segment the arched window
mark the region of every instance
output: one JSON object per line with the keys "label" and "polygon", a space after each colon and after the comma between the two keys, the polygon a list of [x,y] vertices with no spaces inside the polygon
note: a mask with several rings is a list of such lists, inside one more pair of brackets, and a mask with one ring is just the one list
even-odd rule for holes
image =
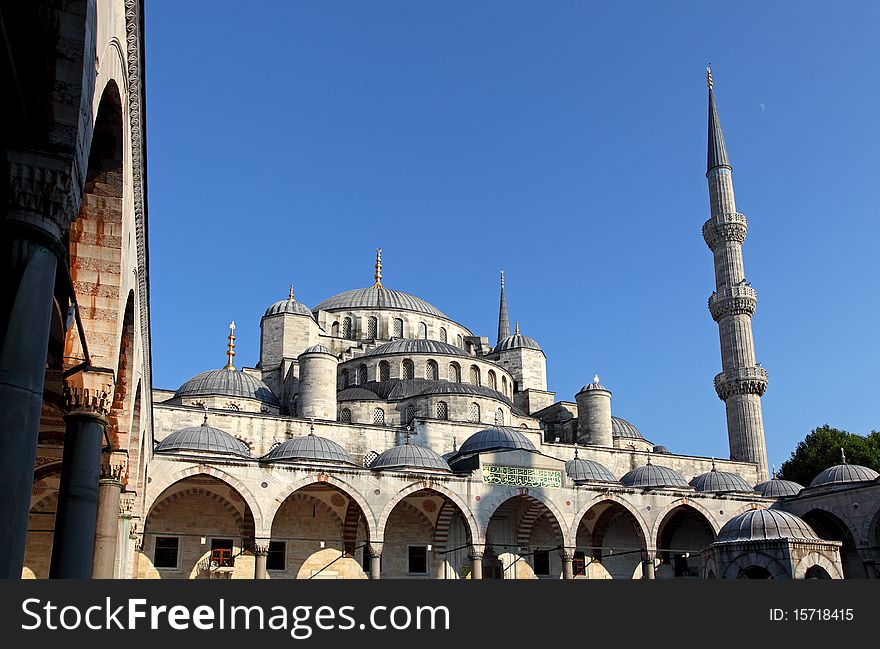
{"label": "arched window", "polygon": [[487,376],[488,382],[488,386],[492,389],[497,391],[497,380],[495,372],[493,370],[489,370]]}
{"label": "arched window", "polygon": [[392,337],[398,338],[402,338],[404,334],[404,324],[403,320],[399,318],[393,319],[392,333]]}
{"label": "arched window", "polygon": [[502,409],[498,408],[495,413],[495,420],[494,422],[496,426],[503,426],[505,422],[504,421],[504,413]]}
{"label": "arched window", "polygon": [[470,383],[479,386],[481,383],[480,370],[476,365],[472,365],[470,369]]}
{"label": "arched window", "polygon": [[343,408],[340,413],[339,421],[342,423],[350,424],[352,420],[352,415],[351,410],[347,408]]}
{"label": "arched window", "polygon": [[368,373],[366,364],[362,364],[358,366],[358,384],[362,385],[366,383],[368,379]]}
{"label": "arched window", "polygon": [[418,339],[427,339],[427,326],[425,322],[420,322],[418,326]]}
{"label": "arched window", "polygon": [[404,418],[406,424],[412,424],[415,418],[416,411],[415,406],[411,405],[406,408]]}
{"label": "arched window", "polygon": [[379,425],[385,425],[385,411],[381,408],[376,408],[374,412],[374,424]]}
{"label": "arched window", "polygon": [[342,370],[341,375],[341,380],[342,388],[344,389],[348,387],[349,387],[349,374],[348,370]]}
{"label": "arched window", "polygon": [[346,339],[352,339],[352,317],[345,317],[342,324],[342,337]]}
{"label": "arched window", "polygon": [[454,362],[449,364],[448,380],[452,382],[461,382],[461,367],[456,363]]}
{"label": "arched window", "polygon": [[457,343],[459,348],[464,349],[464,342],[463,338],[461,334],[460,333],[457,337]]}
{"label": "arched window", "polygon": [[414,365],[413,361],[409,359],[405,359],[402,363],[402,379],[406,380],[410,380],[414,378]]}
{"label": "arched window", "polygon": [[469,413],[469,421],[473,423],[480,423],[480,405],[474,402],[470,404]]}
{"label": "arched window", "polygon": [[439,331],[440,340],[445,343],[449,341],[448,340],[447,331],[445,327],[441,327]]}
{"label": "arched window", "polygon": [[386,381],[390,380],[390,364],[386,361],[380,361],[378,369],[378,381]]}
{"label": "arched window", "polygon": [[502,376],[502,393],[506,396],[508,396],[508,384],[506,376]]}
{"label": "arched window", "polygon": [[378,319],[374,316],[368,317],[367,328],[367,338],[374,339],[378,337]]}
{"label": "arched window", "polygon": [[433,380],[438,380],[438,366],[435,360],[429,360],[426,365],[426,379]]}
{"label": "arched window", "polygon": [[331,335],[334,337],[339,337],[339,335],[340,325],[338,321],[336,321],[332,324],[331,329]]}
{"label": "arched window", "polygon": [[437,419],[442,420],[448,420],[448,406],[446,402],[440,401],[437,405]]}

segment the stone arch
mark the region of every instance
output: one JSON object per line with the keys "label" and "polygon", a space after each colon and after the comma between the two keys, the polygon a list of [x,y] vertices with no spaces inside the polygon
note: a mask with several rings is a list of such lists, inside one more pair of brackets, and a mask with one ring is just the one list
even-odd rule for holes
{"label": "stone arch", "polygon": [[816,507],[804,513],[801,517],[816,533],[820,538],[841,542],[840,555],[843,573],[845,578],[862,578],[866,577],[865,567],[859,552],[858,536],[853,531],[848,523],[836,514],[826,509]]}
{"label": "stone arch", "polygon": [[647,544],[648,539],[653,538],[650,533],[650,528],[644,518],[633,505],[623,498],[617,495],[610,493],[605,493],[596,496],[582,506],[576,513],[574,519],[574,523],[570,531],[570,536],[575,539],[577,538],[577,533],[582,521],[586,515],[588,511],[605,502],[611,502],[617,504],[628,512],[634,518],[638,525],[638,530],[644,543]]}
{"label": "stone arch", "polygon": [[480,539],[485,540],[489,524],[496,511],[508,501],[514,498],[521,497],[534,504],[536,503],[546,508],[551,525],[558,536],[562,546],[570,548],[573,544],[570,529],[565,526],[566,519],[555,503],[540,492],[524,488],[510,488],[499,492],[490,499],[481,500],[479,509],[482,514],[482,520],[480,528]]}
{"label": "stone arch", "polygon": [[842,579],[843,577],[838,566],[821,554],[817,552],[811,552],[802,557],[795,567],[793,573],[793,579],[806,579],[808,570],[813,567],[818,566],[823,569],[833,579]]}
{"label": "stone arch", "polygon": [[134,289],[128,292],[122,322],[122,328],[118,345],[118,357],[116,367],[116,377],[111,408],[108,417],[107,434],[112,448],[131,451],[130,445],[131,439],[131,425],[133,414],[133,401],[134,393],[131,389],[133,380],[135,353],[135,339]]}
{"label": "stone arch", "polygon": [[721,526],[716,519],[713,513],[694,499],[683,497],[668,503],[661,511],[657,512],[652,526],[651,526],[648,538],[654,541],[659,537],[660,529],[666,519],[673,511],[681,507],[688,507],[701,515],[709,525],[713,533],[713,537],[717,535],[720,530]]}
{"label": "stone arch", "polygon": [[[196,486],[192,486],[170,493],[166,496],[157,500],[149,509],[144,524],[144,531],[147,532],[153,520],[177,500],[194,495],[203,496],[215,502],[232,517],[240,531],[242,538],[246,538],[251,530],[247,530],[246,517],[231,504],[227,498],[211,490]],[[178,483],[170,487],[175,487]]]}
{"label": "stone arch", "polygon": [[481,533],[481,528],[469,507],[461,497],[443,484],[426,481],[413,483],[399,490],[386,504],[377,520],[376,531],[376,540],[381,541],[384,537],[387,521],[395,507],[407,497],[421,491],[432,491],[444,497],[446,502],[450,502],[457,508],[472,543],[477,544],[483,542],[484,537]]}
{"label": "stone arch", "polygon": [[[662,563],[656,570],[657,578],[688,577],[701,577],[704,573],[702,554],[713,542],[717,535],[717,530],[700,506],[695,507],[685,498],[679,500],[676,506],[664,508],[662,516],[658,516],[651,537],[657,555]],[[650,560],[657,558],[652,554]]]}
{"label": "stone arch", "polygon": [[750,553],[740,555],[732,562],[727,567],[722,577],[725,579],[738,579],[744,572],[753,567],[762,568],[768,571],[773,579],[786,579],[790,577],[788,572],[783,565],[773,558],[763,553]]}

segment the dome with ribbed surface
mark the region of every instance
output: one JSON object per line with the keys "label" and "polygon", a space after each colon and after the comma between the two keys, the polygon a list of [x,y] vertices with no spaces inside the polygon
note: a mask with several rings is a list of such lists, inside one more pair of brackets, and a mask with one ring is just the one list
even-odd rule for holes
{"label": "dome with ribbed surface", "polygon": [[320,344],[316,344],[305,349],[300,355],[320,353],[321,354],[329,354],[327,355],[335,356],[330,349],[325,346]]}
{"label": "dome with ribbed surface", "polygon": [[520,334],[516,334],[503,339],[494,347],[493,352],[497,352],[521,348],[530,349],[541,351],[541,348],[537,341],[530,337]]}
{"label": "dome with ribbed surface", "polygon": [[664,454],[668,455],[672,454],[670,450],[667,446],[661,445],[654,445],[652,451],[653,453],[660,454]]}
{"label": "dome with ribbed surface", "polygon": [[372,470],[410,470],[451,473],[451,469],[444,458],[432,450],[422,446],[406,443],[387,450],[380,454],[368,467]]}
{"label": "dome with ribbed surface", "polygon": [[310,318],[314,317],[311,310],[304,304],[292,298],[288,298],[274,303],[266,310],[263,317],[271,316],[281,314],[290,314],[306,316]]}
{"label": "dome with ribbed surface", "polygon": [[155,452],[160,453],[189,452],[226,454],[242,457],[250,457],[250,451],[247,445],[223,430],[209,426],[205,422],[199,426],[185,428],[174,432],[163,439],[155,448]]}
{"label": "dome with ribbed surface", "polygon": [[615,438],[640,439],[644,439],[638,428],[627,420],[612,416],[612,436]]}
{"label": "dome with ribbed surface", "polygon": [[576,483],[593,482],[617,482],[615,476],[603,465],[598,462],[577,457],[566,462],[565,467],[566,474]]}
{"label": "dome with ribbed surface", "polygon": [[690,486],[685,478],[678,472],[670,468],[661,466],[653,465],[649,459],[648,463],[644,466],[631,470],[622,477],[620,481],[627,487],[640,488],[644,489],[669,487],[678,488],[690,488]]}
{"label": "dome with ribbed surface", "polygon": [[803,486],[795,482],[782,479],[774,476],[772,479],[761,483],[755,486],[754,490],[765,497],[772,498],[778,498],[798,495],[803,488]]}
{"label": "dome with ribbed surface", "polygon": [[512,403],[510,400],[500,393],[486,386],[480,386],[472,384],[452,382],[448,381],[438,380],[421,391],[420,395],[424,396],[433,395],[451,395],[455,394],[487,397],[502,400],[506,403]]}
{"label": "dome with ribbed surface", "polygon": [[506,427],[492,427],[477,432],[470,436],[461,446],[458,451],[459,455],[511,449],[518,449],[532,451],[536,450],[532,442],[522,433],[514,428]]}
{"label": "dome with ribbed surface", "polygon": [[313,434],[310,434],[288,440],[272,449],[261,459],[265,462],[292,463],[301,462],[310,463],[314,462],[338,464],[355,465],[353,458],[336,442]]}
{"label": "dome with ribbed surface", "polygon": [[728,521],[721,529],[716,539],[715,543],[736,542],[759,540],[798,539],[818,542],[819,538],[806,522],[797,516],[785,511],[774,509],[756,509],[740,514]]}
{"label": "dome with ribbed surface", "polygon": [[695,489],[700,492],[709,493],[753,493],[754,489],[742,478],[736,474],[718,470],[713,467],[711,471],[696,476],[688,483]]}
{"label": "dome with ribbed surface", "polygon": [[469,356],[465,351],[453,345],[439,341],[424,339],[397,339],[379,346],[367,352],[364,356],[373,356],[393,354],[431,354],[464,356]]}
{"label": "dome with ribbed surface", "polygon": [[431,315],[445,319],[449,319],[443,312],[418,297],[402,292],[375,285],[374,286],[346,291],[333,296],[323,301],[314,307],[313,312],[368,308],[368,309],[391,309],[408,311]]}
{"label": "dome with ribbed surface", "polygon": [[337,401],[345,401],[380,400],[379,396],[373,392],[367,389],[359,387],[350,387],[342,390],[337,394]]}
{"label": "dome with ribbed surface", "polygon": [[844,463],[830,467],[819,474],[810,482],[810,487],[826,485],[867,481],[871,481],[877,479],[880,475],[877,471],[865,466]]}
{"label": "dome with ribbed surface", "polygon": [[173,398],[186,398],[208,396],[227,396],[237,398],[255,399],[273,406],[281,406],[278,398],[265,383],[255,377],[235,369],[220,369],[207,371],[199,374],[185,382],[175,393]]}

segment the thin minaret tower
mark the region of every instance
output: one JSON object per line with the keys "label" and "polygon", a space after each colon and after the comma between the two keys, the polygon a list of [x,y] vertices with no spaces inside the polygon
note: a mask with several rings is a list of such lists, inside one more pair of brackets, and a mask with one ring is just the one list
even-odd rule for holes
{"label": "thin minaret tower", "polygon": [[756,363],[751,321],[756,308],[757,295],[745,278],[742,251],[748,227],[747,218],[736,211],[731,167],[728,157],[715,102],[711,70],[707,67],[708,101],[708,153],[707,174],[710,203],[710,217],[703,226],[703,236],[714,256],[716,287],[708,302],[709,309],[719,328],[723,371],[714,378],[716,393],[725,402],[731,460],[756,463],[759,483],[768,479],[766,448],[761,402],[768,381],[766,371]]}
{"label": "thin minaret tower", "polygon": [[498,337],[497,342],[499,343],[510,336],[510,328],[508,311],[505,294],[505,288],[504,271],[501,269],[501,290],[499,314],[498,329]]}

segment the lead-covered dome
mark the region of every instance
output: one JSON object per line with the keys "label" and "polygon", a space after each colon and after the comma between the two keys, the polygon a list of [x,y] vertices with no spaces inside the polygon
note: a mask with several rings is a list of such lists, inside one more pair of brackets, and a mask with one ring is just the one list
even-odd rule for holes
{"label": "lead-covered dome", "polygon": [[485,429],[471,435],[461,446],[458,451],[459,455],[478,453],[501,450],[518,450],[536,451],[535,446],[523,433],[513,428],[500,426]]}
{"label": "lead-covered dome", "polygon": [[446,315],[434,306],[417,297],[403,292],[390,289],[380,285],[374,286],[346,291],[333,296],[316,305],[312,311],[330,311],[365,308],[370,309],[389,309],[409,311],[425,314],[449,320]]}
{"label": "lead-covered dome", "polygon": [[287,299],[273,303],[265,312],[263,317],[265,317],[282,314],[288,314],[301,315],[313,318],[312,311],[304,304],[295,299],[293,293],[293,288],[291,285],[290,293]]}
{"label": "lead-covered dome", "polygon": [[817,475],[810,484],[810,487],[822,486],[836,484],[870,481],[877,479],[880,474],[876,471],[868,467],[851,464],[844,463],[827,468]]}
{"label": "lead-covered dome", "polygon": [[644,440],[643,436],[637,427],[627,420],[617,417],[612,416],[612,436],[616,438],[635,439]]}
{"label": "lead-covered dome", "polygon": [[770,480],[757,484],[754,489],[758,493],[765,497],[772,498],[778,498],[798,495],[803,488],[803,486],[795,482],[779,478],[774,475]]}
{"label": "lead-covered dome", "polygon": [[517,333],[503,339],[497,343],[492,352],[497,352],[521,348],[530,349],[541,351],[541,348],[537,341],[530,337]]}
{"label": "lead-covered dome", "polygon": [[364,354],[364,356],[373,356],[393,354],[422,354],[468,356],[465,351],[453,345],[440,341],[425,339],[399,339],[380,345]]}
{"label": "lead-covered dome", "polygon": [[759,540],[795,539],[813,541],[820,541],[819,537],[806,522],[797,516],[786,511],[774,509],[759,509],[748,511],[736,516],[727,522],[721,529],[716,539],[715,543],[736,542]]}
{"label": "lead-covered dome", "polygon": [[372,470],[409,470],[450,473],[451,469],[445,459],[433,450],[422,446],[412,444],[407,441],[407,443],[390,448],[379,455],[368,467]]}
{"label": "lead-covered dome", "polygon": [[355,465],[353,458],[336,442],[313,434],[309,434],[285,441],[269,451],[262,459],[264,462],[285,463],[294,463],[299,462]]}
{"label": "lead-covered dome", "polygon": [[695,489],[700,492],[709,493],[751,493],[755,490],[743,478],[736,474],[729,472],[716,470],[714,463],[712,469],[708,472],[696,476],[688,483]]}
{"label": "lead-covered dome", "polygon": [[212,396],[226,396],[238,398],[254,399],[272,406],[279,407],[280,403],[278,398],[267,385],[257,378],[233,368],[229,369],[224,369],[203,372],[191,378],[178,388],[173,398],[178,399]]}
{"label": "lead-covered dome", "polygon": [[647,464],[630,471],[623,476],[620,481],[627,487],[640,488],[644,489],[669,487],[676,488],[691,488],[684,476],[672,469],[664,466],[653,465],[649,457]]}
{"label": "lead-covered dome", "polygon": [[154,451],[158,453],[194,452],[201,453],[213,453],[243,457],[250,457],[250,450],[245,443],[237,439],[225,431],[207,425],[207,416],[205,421],[199,426],[185,428],[172,433],[159,442]]}
{"label": "lead-covered dome", "polygon": [[617,482],[615,476],[603,465],[598,462],[578,457],[576,450],[574,459],[567,461],[565,465],[565,470],[570,479],[576,483],[595,482]]}
{"label": "lead-covered dome", "polygon": [[305,349],[300,355],[300,356],[308,354],[324,354],[328,355],[335,356],[330,349],[325,346],[321,344],[316,344]]}

